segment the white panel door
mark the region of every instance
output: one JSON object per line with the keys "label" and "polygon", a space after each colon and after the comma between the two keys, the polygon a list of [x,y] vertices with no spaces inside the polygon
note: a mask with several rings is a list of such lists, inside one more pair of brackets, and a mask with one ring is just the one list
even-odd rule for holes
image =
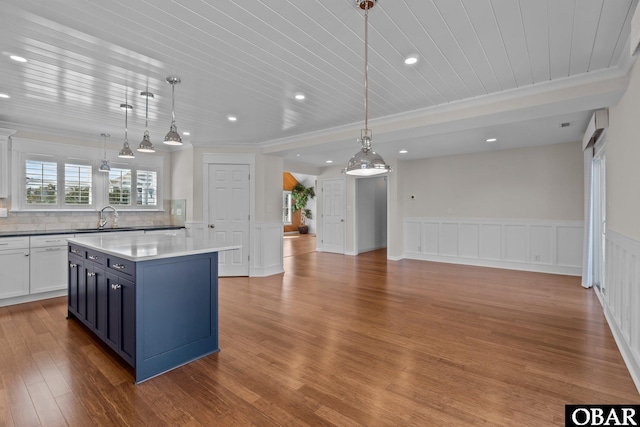
{"label": "white panel door", "polygon": [[323,180],[322,187],[323,213],[322,222],[323,226],[322,233],[322,245],[323,251],[344,254],[345,250],[345,179]]}
{"label": "white panel door", "polygon": [[249,276],[249,223],[250,195],[249,176],[250,172],[249,165],[221,164],[209,164],[209,176],[208,226],[209,238],[218,244],[242,245],[242,249],[236,250],[219,252],[219,276]]}

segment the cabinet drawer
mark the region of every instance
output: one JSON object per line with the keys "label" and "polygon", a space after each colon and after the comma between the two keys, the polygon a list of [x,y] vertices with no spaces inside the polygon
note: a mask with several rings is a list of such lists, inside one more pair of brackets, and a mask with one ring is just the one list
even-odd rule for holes
{"label": "cabinet drawer", "polygon": [[75,236],[72,234],[62,234],[58,235],[32,236],[30,242],[32,248],[37,247],[65,246],[67,245],[67,239]]}
{"label": "cabinet drawer", "polygon": [[108,258],[103,253],[95,251],[91,249],[86,249],[86,259],[89,261],[99,265],[104,266],[106,262],[106,258]]}
{"label": "cabinet drawer", "polygon": [[0,250],[17,249],[23,249],[29,247],[29,237],[8,237],[6,238],[0,238]]}
{"label": "cabinet drawer", "polygon": [[128,276],[133,277],[135,273],[135,262],[123,259],[109,256],[107,260],[107,269],[120,275],[124,275]]}
{"label": "cabinet drawer", "polygon": [[68,248],[69,253],[80,257],[83,259],[86,257],[86,251],[83,247],[75,245],[76,244],[69,244],[69,250]]}

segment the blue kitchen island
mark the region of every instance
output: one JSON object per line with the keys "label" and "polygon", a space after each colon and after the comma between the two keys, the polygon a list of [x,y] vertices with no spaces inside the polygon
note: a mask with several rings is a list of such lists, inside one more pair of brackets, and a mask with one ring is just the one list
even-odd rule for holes
{"label": "blue kitchen island", "polygon": [[100,235],[96,237],[80,237],[68,239],[69,254],[68,311],[69,319],[78,319],[134,369],[136,384],[197,359],[219,351],[218,338],[218,251],[240,249],[239,245],[217,246],[205,240],[173,235],[153,235],[119,236]]}

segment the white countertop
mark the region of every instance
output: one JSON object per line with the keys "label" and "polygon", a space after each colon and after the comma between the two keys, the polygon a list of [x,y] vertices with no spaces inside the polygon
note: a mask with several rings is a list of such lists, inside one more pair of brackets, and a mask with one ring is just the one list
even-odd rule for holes
{"label": "white countertop", "polygon": [[68,242],[76,244],[132,261],[142,261],[198,254],[240,249],[242,245],[222,245],[211,242],[204,238],[195,238],[173,235],[157,235],[153,234],[129,236],[125,235],[101,235],[97,236],[68,238]]}

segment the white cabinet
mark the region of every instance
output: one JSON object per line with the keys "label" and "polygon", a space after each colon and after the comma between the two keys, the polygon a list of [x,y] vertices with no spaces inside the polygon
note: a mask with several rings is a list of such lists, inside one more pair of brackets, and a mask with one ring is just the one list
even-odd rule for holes
{"label": "white cabinet", "polygon": [[68,280],[67,257],[67,238],[75,236],[72,234],[59,235],[32,236],[30,243],[30,293],[32,294],[66,289]]}
{"label": "white cabinet", "polygon": [[29,237],[12,237],[10,238],[0,238],[0,298],[7,298],[25,295],[29,294]]}

